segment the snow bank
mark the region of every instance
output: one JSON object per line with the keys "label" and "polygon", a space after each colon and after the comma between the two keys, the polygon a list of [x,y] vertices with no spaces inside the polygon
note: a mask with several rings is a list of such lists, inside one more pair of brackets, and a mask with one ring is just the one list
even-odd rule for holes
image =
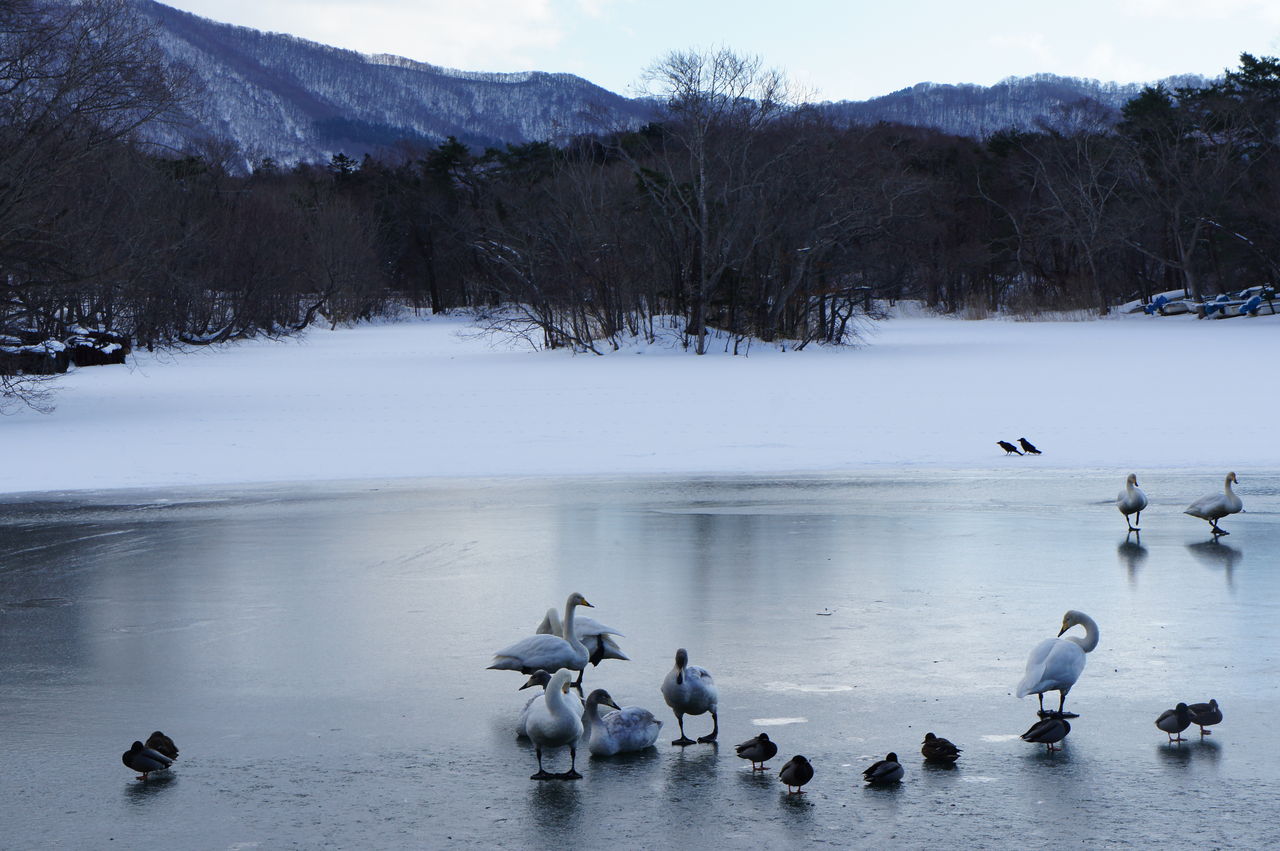
{"label": "snow bank", "polygon": [[[0,419],[0,492],[425,476],[822,472],[881,468],[998,469],[1020,465],[1129,471],[1180,466],[1211,470],[1280,468],[1280,403],[1272,386],[1280,345],[1280,321],[1268,317],[1217,322],[1138,316],[1086,322],[968,321],[907,314],[875,326],[864,347],[783,352],[756,344],[747,358],[716,353],[699,358],[669,347],[633,348],[602,357],[530,350],[470,334],[468,323],[455,317],[323,331],[281,342],[259,341],[177,355],[134,354],[129,366],[78,369],[59,380],[56,410],[48,416],[26,411]],[[1005,457],[994,441],[1026,436],[1045,453],[1039,458]]]}

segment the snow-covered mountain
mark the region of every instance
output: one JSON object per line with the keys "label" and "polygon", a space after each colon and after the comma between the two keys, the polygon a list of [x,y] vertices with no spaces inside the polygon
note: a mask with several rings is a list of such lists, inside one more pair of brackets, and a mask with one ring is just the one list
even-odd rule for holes
{"label": "snow-covered mountain", "polygon": [[[1089,99],[1115,111],[1139,93],[1145,84],[1104,82],[1098,80],[1039,74],[1023,77],[1010,77],[994,85],[923,83],[866,101],[846,101],[824,104],[823,109],[836,119],[853,123],[871,123],[880,121],[932,128],[959,135],[980,139],[1005,128],[1032,129],[1039,117],[1050,115],[1055,108]],[[1206,78],[1194,75],[1182,75],[1159,81],[1169,88],[1200,86],[1208,82]]]}
{"label": "snow-covered mountain", "polygon": [[[367,55],[290,36],[216,22],[148,0],[130,0],[155,29],[160,45],[173,60],[188,65],[203,88],[189,128],[153,128],[153,140],[180,150],[208,140],[231,144],[241,155],[240,168],[269,157],[286,165],[299,161],[325,161],[339,151],[355,158],[387,148],[403,138],[433,146],[452,136],[475,148],[555,139],[576,134],[639,125],[656,115],[652,103],[623,97],[573,75],[537,72],[510,74],[459,71],[389,55]],[[927,127],[978,138],[1008,127],[1026,129],[1058,106],[1089,98],[1116,109],[1140,90],[1142,84],[1121,84],[1043,74],[1005,80],[993,86],[924,83],[867,101],[827,103],[820,106],[837,121],[859,123],[883,121]],[[1163,81],[1170,86],[1203,84],[1205,78],[1188,76]]]}
{"label": "snow-covered mountain", "polygon": [[159,44],[172,59],[188,66],[203,87],[191,128],[158,128],[156,140],[180,148],[194,140],[214,139],[233,143],[251,164],[267,156],[283,163],[326,160],[338,151],[354,157],[409,139],[434,145],[452,136],[474,147],[541,140],[641,123],[653,113],[645,102],[625,98],[573,75],[536,72],[508,74],[462,72],[389,55],[366,55],[285,35],[214,22],[149,0],[134,0],[137,10],[154,25]]}

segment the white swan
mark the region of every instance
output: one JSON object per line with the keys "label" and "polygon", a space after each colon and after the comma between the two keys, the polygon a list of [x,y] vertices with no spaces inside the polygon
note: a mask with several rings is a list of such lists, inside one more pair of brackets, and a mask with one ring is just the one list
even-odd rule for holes
{"label": "white swan", "polygon": [[695,743],[685,735],[683,728],[683,715],[698,715],[710,712],[713,719],[713,730],[709,735],[698,738],[697,743],[710,743],[716,741],[718,734],[718,690],[710,673],[703,668],[688,664],[688,652],[683,647],[676,652],[674,667],[665,677],[660,689],[666,702],[676,715],[680,730],[680,738],[672,741],[673,745],[686,746]]}
{"label": "white swan", "polygon": [[[585,734],[590,752],[597,756],[610,756],[620,753],[644,750],[654,745],[663,724],[649,710],[636,706],[619,707],[606,690],[596,689],[588,695],[585,707]],[[601,717],[598,710],[601,704],[612,707],[615,711],[609,712]]]}
{"label": "white swan", "polygon": [[581,673],[589,660],[589,653],[581,641],[576,637],[574,612],[577,606],[593,607],[581,594],[575,592],[569,596],[566,602],[564,619],[568,639],[548,634],[535,634],[494,653],[494,662],[487,669],[512,670],[530,674],[539,669],[555,671],[565,668],[579,672],[578,686],[581,682]]}
{"label": "white swan", "polygon": [[1219,528],[1216,522],[1221,518],[1241,511],[1243,506],[1242,501],[1233,491],[1231,485],[1239,482],[1235,472],[1229,472],[1225,478],[1223,493],[1209,494],[1197,500],[1185,509],[1184,513],[1210,522],[1213,536],[1230,534]]}
{"label": "white swan", "polygon": [[1126,480],[1125,490],[1119,493],[1116,500],[1117,509],[1125,516],[1130,532],[1137,532],[1141,530],[1128,520],[1130,515],[1135,515],[1134,523],[1140,523],[1140,513],[1148,506],[1148,499],[1145,493],[1138,485],[1136,474],[1130,473]]}
{"label": "white swan", "polygon": [[[576,771],[576,745],[583,732],[583,724],[579,713],[575,711],[566,698],[566,694],[571,688],[571,671],[560,669],[552,676],[544,695],[532,705],[527,720],[527,733],[534,744],[538,762],[538,771],[530,779],[581,779],[581,775]],[[571,762],[570,770],[560,774],[551,774],[545,771],[542,764],[543,749],[554,749],[568,745],[570,750]]]}
{"label": "white swan", "polygon": [[[623,633],[592,618],[585,616],[577,616],[575,623],[576,635],[588,650],[590,664],[597,667],[602,660],[610,659],[630,661],[630,657],[625,654],[611,636],[625,637]],[[543,619],[535,630],[536,634],[548,634],[564,637],[562,622],[559,614],[555,608],[549,608]]]}
{"label": "white swan", "polygon": [[[517,738],[527,738],[527,720],[534,703],[541,699],[551,679],[551,674],[541,669],[532,674],[527,682],[521,686],[520,690],[537,686],[544,690],[534,695],[527,700],[519,716],[516,729]],[[577,693],[571,691],[564,697],[570,706],[580,717],[583,713],[583,707],[582,702]]]}
{"label": "white swan", "polygon": [[1046,639],[1034,648],[1028,659],[1024,676],[1018,685],[1016,693],[1019,699],[1034,692],[1039,697],[1041,717],[1045,715],[1043,704],[1043,692],[1057,690],[1060,695],[1060,704],[1056,716],[1064,717],[1063,706],[1066,695],[1075,683],[1085,667],[1086,654],[1095,649],[1099,640],[1099,630],[1095,620],[1080,611],[1070,610],[1064,616],[1059,636],[1074,626],[1083,626],[1086,633],[1084,638],[1073,636]]}

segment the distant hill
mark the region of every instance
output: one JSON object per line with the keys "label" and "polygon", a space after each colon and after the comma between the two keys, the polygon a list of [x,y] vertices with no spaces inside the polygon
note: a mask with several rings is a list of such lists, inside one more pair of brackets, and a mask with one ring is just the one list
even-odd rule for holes
{"label": "distant hill", "polygon": [[544,140],[622,125],[637,125],[650,117],[653,109],[645,102],[625,98],[573,75],[536,72],[509,74],[462,72],[388,55],[366,55],[276,33],[218,23],[148,0],[133,0],[138,12],[155,25],[160,45],[171,58],[190,67],[205,88],[191,131],[158,130],[159,141],[180,147],[192,138],[211,138],[232,142],[253,163],[267,156],[288,164],[300,160],[325,160],[338,151],[356,157],[406,138],[435,145],[452,135],[473,147]]}
{"label": "distant hill", "polygon": [[[1145,83],[1124,84],[1046,74],[1022,77],[1010,77],[990,87],[971,84],[943,84],[926,82],[866,101],[845,101],[823,104],[821,109],[836,119],[850,123],[873,123],[881,121],[931,128],[958,135],[981,138],[1006,128],[1032,129],[1039,117],[1049,115],[1056,107],[1090,99],[1116,111],[1140,92]],[[1203,85],[1209,80],[1198,75],[1180,75],[1160,81],[1170,88]]]}
{"label": "distant hill", "polygon": [[[644,123],[657,115],[651,102],[623,97],[576,76],[535,71],[509,74],[458,71],[390,55],[367,55],[290,36],[219,23],[148,0],[131,0],[139,14],[154,25],[161,46],[173,60],[189,66],[204,88],[189,128],[153,128],[153,140],[178,149],[208,140],[231,145],[243,155],[240,168],[270,157],[279,162],[325,161],[338,151],[354,158],[409,140],[434,146],[452,135],[473,148],[546,140]],[[1089,98],[1115,109],[1139,92],[1142,84],[1120,84],[1042,74],[1005,80],[993,86],[924,83],[867,101],[822,103],[818,107],[841,123],[872,123],[883,121],[926,127],[978,138],[1008,127],[1027,129],[1058,106]],[[1171,86],[1203,84],[1202,76],[1181,76],[1162,81]]]}

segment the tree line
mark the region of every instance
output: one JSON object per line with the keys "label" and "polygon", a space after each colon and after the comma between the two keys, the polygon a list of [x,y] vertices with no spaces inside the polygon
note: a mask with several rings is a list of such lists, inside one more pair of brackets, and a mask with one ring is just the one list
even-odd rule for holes
{"label": "tree line", "polygon": [[1280,245],[1277,199],[1280,61],[1243,55],[1240,67],[1200,89],[1146,88],[1117,113],[1088,100],[1058,109],[1034,131],[1006,131],[978,140],[893,124],[844,125],[805,105],[783,75],[733,51],[674,52],[647,70],[644,80],[665,109],[661,122],[479,152],[451,139],[433,147],[403,143],[375,156],[286,165],[261,160],[249,174],[234,171],[243,154],[213,139],[185,151],[159,150],[140,141],[138,130],[150,122],[180,120],[184,98],[196,97],[188,74],[164,59],[147,32],[119,13],[125,0],[52,4],[0,0],[0,380],[5,398],[39,402],[39,369],[4,369],[3,353],[84,330],[110,332],[143,347],[193,346],[374,317],[394,305],[425,311],[473,310],[494,330],[522,336],[536,346],[595,352],[674,329],[693,353],[720,346],[739,352],[755,338],[797,346],[849,342],[880,300],[915,298],[943,311],[1088,309],[1104,314],[1121,302],[1176,288],[1195,298],[1274,280]]}

